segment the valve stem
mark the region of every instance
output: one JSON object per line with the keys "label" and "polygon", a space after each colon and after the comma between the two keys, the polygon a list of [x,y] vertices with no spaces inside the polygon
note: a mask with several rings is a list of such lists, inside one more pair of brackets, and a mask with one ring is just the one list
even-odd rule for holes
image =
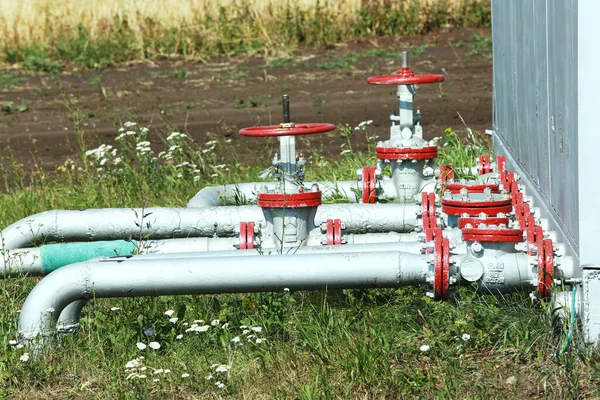
{"label": "valve stem", "polygon": [[402,68],[408,68],[408,55],[407,51],[403,51],[402,54]]}
{"label": "valve stem", "polygon": [[289,123],[291,122],[290,115],[290,110],[289,95],[287,94],[283,94],[282,98],[283,112],[283,122],[285,123]]}

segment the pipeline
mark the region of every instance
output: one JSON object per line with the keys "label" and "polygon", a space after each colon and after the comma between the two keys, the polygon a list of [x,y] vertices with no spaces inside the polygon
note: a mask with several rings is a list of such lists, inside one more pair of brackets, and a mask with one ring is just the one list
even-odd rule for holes
{"label": "pipeline", "polygon": [[[264,212],[259,206],[239,206],[233,207],[183,208],[91,209],[79,211],[65,210],[56,210],[39,213],[22,219],[5,228],[0,234],[0,239],[4,250],[28,247],[47,242],[96,241],[114,239],[158,239],[192,237],[233,236],[237,234],[241,222],[251,221],[257,224],[266,224]],[[328,219],[340,219],[344,221],[347,233],[382,232],[411,232],[417,225],[418,206],[411,204],[396,205],[392,204],[377,204],[366,207],[361,204],[326,204],[318,207],[314,224],[318,226]]]}

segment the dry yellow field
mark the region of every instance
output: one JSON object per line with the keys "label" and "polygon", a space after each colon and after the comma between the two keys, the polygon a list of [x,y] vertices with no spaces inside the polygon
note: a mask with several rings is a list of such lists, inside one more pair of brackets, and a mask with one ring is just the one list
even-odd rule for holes
{"label": "dry yellow field", "polygon": [[37,43],[42,44],[57,38],[73,34],[79,25],[86,29],[91,39],[102,38],[110,31],[113,35],[115,27],[125,21],[127,28],[141,45],[143,37],[170,30],[186,29],[198,34],[213,35],[215,27],[210,24],[210,19],[218,19],[222,10],[231,18],[241,17],[254,20],[252,25],[260,31],[265,40],[269,40],[271,29],[286,18],[295,18],[292,14],[313,15],[317,13],[328,14],[328,23],[342,27],[360,17],[359,10],[407,10],[416,5],[424,12],[417,17],[425,23],[432,12],[458,15],[465,12],[465,7],[481,4],[488,4],[490,0],[411,0],[401,1],[379,0],[300,0],[288,1],[266,0],[66,0],[0,0],[0,47],[22,47]]}

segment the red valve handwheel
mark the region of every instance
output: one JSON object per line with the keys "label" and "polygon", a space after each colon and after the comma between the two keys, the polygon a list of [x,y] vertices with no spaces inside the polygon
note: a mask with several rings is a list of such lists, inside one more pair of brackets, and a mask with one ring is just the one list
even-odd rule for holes
{"label": "red valve handwheel", "polygon": [[253,137],[276,137],[280,136],[303,135],[322,133],[332,131],[336,128],[333,124],[323,123],[301,124],[286,123],[278,125],[262,126],[249,127],[242,129],[238,132],[242,135]]}
{"label": "red valve handwheel", "polygon": [[369,77],[367,80],[368,84],[377,85],[409,85],[441,82],[445,79],[443,75],[435,74],[416,74],[411,70],[406,67],[400,70],[396,75],[377,76]]}

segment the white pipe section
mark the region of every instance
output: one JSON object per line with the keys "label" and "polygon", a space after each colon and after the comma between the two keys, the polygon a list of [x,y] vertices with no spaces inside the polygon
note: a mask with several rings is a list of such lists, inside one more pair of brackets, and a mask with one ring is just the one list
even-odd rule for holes
{"label": "white pipe section", "polygon": [[301,290],[357,288],[383,288],[426,283],[427,265],[422,256],[396,252],[324,254],[277,255],[266,257],[250,257],[243,260],[237,257],[145,260],[143,256],[114,259],[101,258],[71,265],[57,270],[42,280],[32,291],[22,307],[19,322],[19,337],[27,341],[36,339],[40,334],[48,334],[64,308],[75,301],[96,298],[250,292]]}
{"label": "white pipe section", "polygon": [[41,242],[92,241],[115,239],[142,238],[166,238],[196,236],[211,236],[215,235],[230,236],[235,235],[241,221],[264,221],[262,210],[256,206],[241,206],[237,207],[215,207],[199,209],[181,208],[173,208],[91,209],[79,211],[67,210],[56,210],[39,213],[20,220],[7,227],[0,234],[1,246],[4,250],[33,246]]}
{"label": "white pipe section", "polygon": [[[244,183],[216,186],[206,187],[202,189],[188,202],[187,207],[196,208],[219,206],[230,204],[246,204],[249,202],[256,203],[257,194],[262,187],[273,192],[278,186],[279,182],[252,182],[248,183]],[[358,187],[358,182],[355,180],[351,181],[307,181],[303,182],[304,186],[310,187],[315,184],[319,186],[323,196],[337,195],[346,197],[351,202],[357,203],[357,198],[356,191]]]}
{"label": "white pipe section", "polygon": [[[262,209],[257,206],[231,206],[229,207],[189,208],[106,209],[91,209],[79,211],[65,210],[56,210],[39,213],[15,222],[0,233],[1,248],[7,250],[33,246],[42,242],[93,241],[116,239],[165,238],[212,236],[232,236],[238,233],[240,222],[253,222],[257,225],[265,225],[265,217]],[[339,219],[345,224],[345,232],[350,233],[379,232],[411,232],[417,225],[418,206],[414,204],[329,204],[319,206],[315,218],[315,225],[319,226],[328,219]]]}

